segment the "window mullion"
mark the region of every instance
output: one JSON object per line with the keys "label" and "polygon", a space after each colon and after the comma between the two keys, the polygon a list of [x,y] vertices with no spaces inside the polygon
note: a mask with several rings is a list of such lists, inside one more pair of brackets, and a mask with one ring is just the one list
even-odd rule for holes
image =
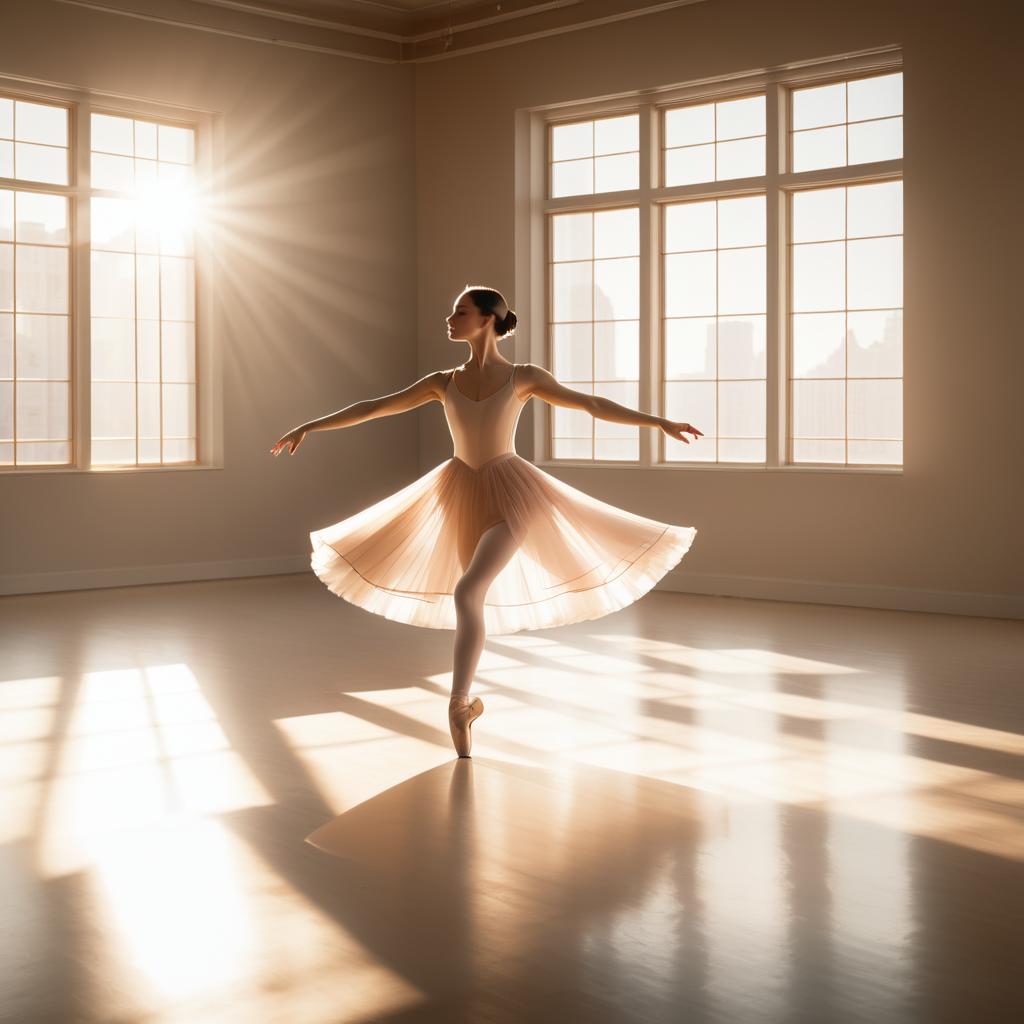
{"label": "window mullion", "polygon": [[[657,414],[657,360],[655,355],[657,324],[657,279],[656,232],[653,225],[655,214],[652,201],[652,189],[657,187],[657,161],[654,149],[659,143],[654,119],[659,115],[653,104],[644,104],[639,110],[639,188],[637,197],[639,230],[639,360],[638,402],[639,408]],[[656,460],[657,444],[656,432],[648,428],[638,426],[639,442],[639,466],[649,466]]]}
{"label": "window mullion", "polygon": [[765,467],[774,468],[783,464],[787,449],[785,436],[787,419],[787,353],[783,351],[788,335],[785,326],[787,313],[785,259],[785,194],[779,185],[780,175],[785,174],[786,89],[776,81],[766,88],[766,177],[765,181],[766,247],[766,437]]}
{"label": "window mullion", "polygon": [[78,469],[91,468],[91,242],[89,189],[90,185],[91,111],[88,102],[79,102],[73,108],[72,143],[73,176],[72,180],[73,254],[72,294],[73,324],[72,385],[74,400],[74,450],[73,461]]}

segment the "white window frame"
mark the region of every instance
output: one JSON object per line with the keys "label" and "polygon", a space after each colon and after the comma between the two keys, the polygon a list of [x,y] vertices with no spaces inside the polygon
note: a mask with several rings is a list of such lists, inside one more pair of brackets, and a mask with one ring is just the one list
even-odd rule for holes
{"label": "white window frame", "polygon": [[[518,359],[550,367],[548,290],[550,213],[638,205],[640,213],[640,353],[639,410],[664,416],[659,395],[662,380],[661,263],[655,218],[660,204],[681,199],[715,198],[764,193],[766,197],[766,464],[742,464],[662,462],[664,432],[640,426],[639,461],[551,459],[550,449],[552,409],[546,402],[533,402],[533,462],[548,467],[675,471],[903,474],[904,467],[786,463],[792,409],[789,382],[789,322],[791,275],[788,265],[787,206],[791,192],[804,188],[903,179],[903,159],[788,173],[790,89],[903,70],[902,49],[886,48],[786,66],[769,71],[721,77],[687,85],[644,90],[595,102],[520,108],[515,114],[515,305],[525,313],[516,332]],[[766,172],[765,176],[660,188],[661,122],[663,108],[746,96],[759,91],[766,95]],[[639,113],[640,172],[637,190],[547,198],[549,127],[552,123]]]}
{"label": "white window frame", "polygon": [[195,232],[197,462],[150,465],[91,465],[91,369],[90,350],[91,298],[90,291],[91,243],[89,218],[91,191],[91,113],[100,113],[149,119],[195,129],[195,169],[197,179],[205,183],[204,192],[215,206],[223,202],[223,119],[213,112],[0,74],[0,94],[17,99],[62,105],[69,108],[69,186],[0,177],[1,188],[25,191],[39,190],[68,196],[70,204],[70,300],[71,330],[70,377],[71,463],[67,465],[32,465],[0,466],[0,475],[82,473],[147,473],[223,469],[223,352],[212,328],[218,316],[215,266],[208,238],[201,230]]}

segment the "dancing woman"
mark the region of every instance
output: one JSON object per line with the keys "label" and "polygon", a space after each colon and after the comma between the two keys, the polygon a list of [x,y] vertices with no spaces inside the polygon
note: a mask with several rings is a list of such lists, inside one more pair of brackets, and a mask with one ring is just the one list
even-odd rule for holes
{"label": "dancing woman", "polygon": [[695,528],[662,523],[607,504],[549,475],[516,453],[513,440],[521,411],[531,397],[614,422],[662,428],[669,437],[691,443],[684,433],[703,436],[695,427],[633,410],[605,398],[566,388],[541,366],[512,363],[499,352],[498,343],[512,334],[518,319],[498,291],[481,286],[465,287],[447,319],[449,339],[470,344],[470,358],[461,366],[428,374],[404,390],[358,403],[290,430],[269,449],[274,456],[286,449],[293,455],[309,432],[352,426],[373,418],[405,412],[431,401],[442,402],[455,453],[409,485],[344,520],[311,533],[313,571],[333,593],[369,611],[406,624],[455,630],[449,725],[458,756],[470,756],[472,723],[484,711],[482,699],[469,693],[487,634],[504,634],[599,618],[638,600],[684,557],[697,533]]}

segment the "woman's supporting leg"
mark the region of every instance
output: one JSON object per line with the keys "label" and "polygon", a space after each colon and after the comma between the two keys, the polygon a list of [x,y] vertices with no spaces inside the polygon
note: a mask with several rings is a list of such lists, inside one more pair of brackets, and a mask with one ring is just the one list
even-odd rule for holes
{"label": "woman's supporting leg", "polygon": [[452,696],[468,695],[484,645],[485,635],[483,607],[486,594],[495,578],[513,556],[518,546],[506,523],[502,521],[485,530],[478,542],[470,563],[454,590],[457,623],[455,633]]}

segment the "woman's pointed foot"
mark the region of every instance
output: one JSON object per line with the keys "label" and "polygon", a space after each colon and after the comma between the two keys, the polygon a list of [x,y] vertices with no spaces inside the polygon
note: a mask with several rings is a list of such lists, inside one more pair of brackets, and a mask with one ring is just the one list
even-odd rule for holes
{"label": "woman's pointed foot", "polygon": [[469,757],[472,743],[471,728],[473,721],[483,713],[484,708],[482,700],[478,697],[471,697],[467,695],[452,695],[449,704],[449,722],[452,739],[459,757]]}

